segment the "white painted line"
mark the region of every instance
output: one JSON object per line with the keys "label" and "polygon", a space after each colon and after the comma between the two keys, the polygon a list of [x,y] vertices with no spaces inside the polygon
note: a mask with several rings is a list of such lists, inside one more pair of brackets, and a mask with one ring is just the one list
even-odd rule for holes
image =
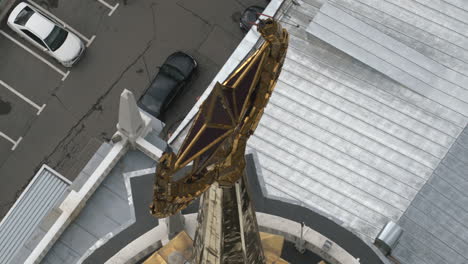
{"label": "white painted line", "polygon": [[117,3],[111,10],[108,15],[109,16],[111,16],[118,7],[119,5],[119,3]]}
{"label": "white painted line", "polygon": [[42,57],[38,54],[8,34],[2,30],[0,30],[0,33],[12,41],[16,44],[21,47],[40,60],[51,67],[53,69],[63,76],[62,81],[64,81],[67,76],[68,76],[69,72],[68,70],[66,73],[61,70],[50,62]]}
{"label": "white painted line", "polygon": [[40,108],[37,113],[37,115],[41,115],[39,114],[45,109],[46,105],[47,104],[43,104]]}
{"label": "white painted line", "polygon": [[129,178],[138,177],[150,174],[154,174],[156,171],[156,167],[151,167],[153,168],[142,169],[128,172],[124,173],[123,172],[123,176]]}
{"label": "white painted line", "polygon": [[22,138],[23,137],[18,137],[20,138],[16,141],[15,141],[2,132],[0,132],[0,136],[6,139],[12,143],[13,145],[13,147],[11,149],[12,151],[15,150],[19,143],[21,142]]}
{"label": "white painted line", "polygon": [[25,101],[32,106],[38,110],[37,115],[41,115],[40,114],[44,109],[46,107],[46,103],[41,106],[38,105],[31,100],[20,93],[13,88],[9,85],[1,80],[0,79],[0,84]]}
{"label": "white painted line", "polygon": [[88,42],[87,41],[86,47],[89,47],[96,37],[94,34]]}
{"label": "white painted line", "polygon": [[108,15],[109,16],[111,16],[118,7],[119,5],[119,3],[118,3],[114,6],[112,6],[103,0],[98,0],[98,2],[99,2],[108,8],[111,9],[111,10]]}
{"label": "white painted line", "polygon": [[21,137],[18,138],[18,139],[11,149],[13,151],[14,151],[23,138]]}
{"label": "white painted line", "polygon": [[85,37],[85,36],[75,29],[54,15],[52,14],[47,10],[43,8],[43,7],[36,3],[31,0],[28,0],[28,2],[41,11],[46,15],[54,19],[60,23],[61,23],[64,28],[69,30],[78,36],[82,39],[87,43],[86,45],[88,48],[96,36],[94,35],[90,38]]}
{"label": "white painted line", "polygon": [[67,71],[63,76],[61,80],[62,81],[63,81],[67,78],[70,73],[70,71]]}

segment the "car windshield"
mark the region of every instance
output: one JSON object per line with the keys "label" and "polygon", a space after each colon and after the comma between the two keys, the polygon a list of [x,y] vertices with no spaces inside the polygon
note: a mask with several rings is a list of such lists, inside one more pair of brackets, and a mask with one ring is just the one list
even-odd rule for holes
{"label": "car windshield", "polygon": [[23,27],[34,13],[34,11],[29,7],[27,6],[23,9],[22,9],[13,22],[19,25],[23,25]]}
{"label": "car windshield", "polygon": [[178,69],[168,64],[165,64],[161,66],[160,71],[171,77],[175,80],[179,81],[183,81],[185,77],[184,76]]}
{"label": "car windshield", "polygon": [[52,51],[54,51],[58,49],[64,42],[67,37],[68,33],[68,32],[60,27],[55,25],[53,29],[49,35],[44,39],[45,42]]}

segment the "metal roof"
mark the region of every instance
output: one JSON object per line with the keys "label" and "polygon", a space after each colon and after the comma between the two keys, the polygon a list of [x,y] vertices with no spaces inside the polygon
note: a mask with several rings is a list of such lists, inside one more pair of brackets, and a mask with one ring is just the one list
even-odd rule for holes
{"label": "metal roof", "polygon": [[316,15],[307,14],[303,11],[308,4],[317,1],[305,0],[303,6],[290,12],[292,20],[307,28],[307,32],[292,28],[291,48],[278,87],[252,142],[259,155],[266,177],[267,190],[278,195],[304,201],[309,206],[325,212],[369,242],[373,242],[377,231],[389,220],[396,221],[406,230],[393,254],[402,264],[463,263],[468,262],[468,197],[465,192],[468,182],[468,30],[468,2],[453,0],[439,1],[417,0],[376,1],[372,0],[331,0],[321,6]]}
{"label": "metal roof", "polygon": [[11,264],[15,256],[30,238],[36,228],[50,211],[60,200],[63,194],[66,192],[70,182],[49,167],[44,165],[35,176],[5,217],[0,224],[0,263]]}
{"label": "metal roof", "polygon": [[437,264],[468,263],[468,196],[466,192],[468,185],[468,126],[450,149],[429,180],[419,192],[398,222],[405,231],[393,254],[402,264]]}
{"label": "metal roof", "polygon": [[265,179],[267,191],[280,192],[283,197],[303,201],[310,207],[326,213],[367,241],[372,242],[382,226],[389,220],[397,221],[409,205],[411,201],[427,180],[463,128],[467,121],[455,112],[426,98],[306,32],[306,29],[318,10],[313,1],[303,1],[300,6],[295,6],[288,12],[290,16],[289,23],[299,23],[299,28],[285,24],[291,34],[289,50],[282,73],[263,117],[255,133],[249,141],[249,146],[257,151]]}
{"label": "metal roof", "polygon": [[[427,57],[424,53],[418,51],[379,30],[357,17],[353,16],[347,8],[348,1],[331,1],[324,5],[308,28],[309,32],[357,59],[427,98],[452,110],[458,115],[468,116],[468,77],[449,64],[443,64],[434,58]],[[452,28],[442,28],[433,32],[439,36],[444,36],[448,39],[454,38],[453,42],[459,39],[461,44],[468,45],[468,37],[460,38],[464,35],[458,30],[468,25],[461,22],[454,23]],[[376,10],[380,7],[385,11],[392,14],[396,12],[401,13],[408,12],[416,1],[407,1],[404,8],[394,4],[389,6],[376,4]],[[432,25],[437,28],[442,21],[424,21],[424,25]],[[422,10],[422,14],[429,15],[427,10]],[[434,3],[434,8],[439,7]],[[435,20],[439,17],[435,16]]]}

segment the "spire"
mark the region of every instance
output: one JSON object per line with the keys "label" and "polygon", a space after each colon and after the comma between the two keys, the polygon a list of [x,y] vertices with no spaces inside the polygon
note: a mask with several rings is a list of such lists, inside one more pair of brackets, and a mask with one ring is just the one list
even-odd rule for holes
{"label": "spire", "polygon": [[119,118],[117,126],[118,131],[124,136],[128,138],[130,143],[134,146],[137,138],[142,135],[145,129],[145,124],[136,103],[136,101],[132,92],[126,89],[125,88],[121,95],[120,99],[119,114]]}

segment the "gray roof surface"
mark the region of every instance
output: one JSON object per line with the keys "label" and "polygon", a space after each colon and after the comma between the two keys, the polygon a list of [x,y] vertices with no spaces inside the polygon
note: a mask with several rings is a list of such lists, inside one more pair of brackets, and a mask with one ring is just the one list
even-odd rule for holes
{"label": "gray roof surface", "polygon": [[[467,117],[453,109],[449,101],[443,104],[418,92],[416,88],[406,86],[312,35],[305,31],[316,15],[321,2],[306,0],[289,10],[285,22],[300,24],[299,28],[285,24],[291,34],[289,50],[278,84],[262,119],[255,133],[249,141],[249,147],[257,151],[265,179],[267,191],[275,195],[304,202],[308,206],[325,213],[369,242],[373,240],[385,223],[390,220],[398,221],[444,157],[467,123]],[[456,69],[457,76],[448,74],[450,78],[467,78]],[[357,5],[357,1],[338,1],[345,4],[349,2]],[[456,32],[452,32],[458,39],[462,39]],[[343,14],[335,19],[346,19]],[[429,60],[420,54],[419,59]],[[425,24],[413,22],[425,28]],[[363,28],[362,33],[371,34]],[[442,67],[437,59],[435,65]],[[457,61],[459,68],[464,65]],[[433,51],[428,46],[425,51]],[[434,71],[425,73],[435,75]],[[446,59],[445,64],[452,63]]]}
{"label": "gray roof surface", "polygon": [[28,241],[37,235],[34,230],[40,226],[42,221],[52,209],[61,199],[68,189],[69,183],[54,174],[55,173],[47,168],[42,168],[35,177],[0,224],[0,263],[23,263],[18,259],[30,252],[30,247],[28,247]]}
{"label": "gray roof surface", "polygon": [[[465,0],[458,1],[458,7],[452,0],[429,0],[393,1],[380,1],[358,0],[354,1],[348,0],[334,0],[333,3],[342,6],[344,11],[351,14],[371,26],[376,28],[382,32],[416,50],[437,62],[465,75],[468,74],[467,62],[468,62],[466,30],[468,4]],[[450,23],[456,23],[459,25],[449,27],[445,26],[447,20]]]}
{"label": "gray roof surface", "polygon": [[[399,82],[437,104],[451,109],[460,122],[459,126],[464,127],[468,113],[468,66],[467,62],[468,24],[468,2],[428,1],[383,1],[375,2],[363,1],[334,0],[324,6],[308,28],[312,34]],[[420,190],[398,222],[404,228],[405,232],[394,254],[402,263],[468,263],[468,197],[465,192],[468,185],[468,136],[466,127],[456,141],[445,145],[450,150],[441,149],[444,159],[440,162],[427,182]],[[454,130],[454,139],[458,132]],[[434,149],[430,145],[428,150]],[[446,132],[447,128],[440,130]]]}
{"label": "gray roof surface", "polygon": [[[41,263],[48,264],[66,264],[80,263],[102,244],[132,224],[135,220],[134,210],[131,198],[130,186],[127,186],[126,180],[123,174],[131,171],[152,168],[155,166],[155,161],[151,159],[141,152],[136,150],[129,150],[116,165],[87,202],[85,207],[67,228],[50,250]],[[103,159],[106,153],[101,148],[93,157],[82,172],[83,180],[76,181],[74,188],[80,188],[80,183],[85,181],[86,173],[91,172],[98,166]],[[108,144],[102,145],[108,150]]]}
{"label": "gray roof surface", "polygon": [[405,231],[393,255],[397,257],[402,263],[413,264],[435,264],[468,263],[468,196],[466,190],[468,190],[468,126],[457,140],[429,180],[420,191],[399,221]]}
{"label": "gray roof surface", "polygon": [[301,25],[299,29],[286,25],[292,35],[287,57],[279,82],[257,130],[248,145],[257,151],[265,179],[267,191],[271,194],[300,201],[331,217],[369,242],[373,240],[383,225],[389,220],[397,221],[406,231],[393,254],[403,263],[411,264],[428,263],[468,263],[468,197],[465,192],[468,185],[468,63],[468,1],[414,1],[332,0],[317,9],[317,1],[306,0],[289,11],[290,20]]}
{"label": "gray roof surface", "polygon": [[[307,31],[370,66],[418,93],[463,115],[468,116],[468,78],[451,67],[444,65],[380,31],[356,17],[346,12],[347,8],[338,4],[347,1],[337,1],[338,3],[331,2],[323,6],[318,14],[310,25]],[[397,10],[385,10],[391,12],[405,13],[401,8]],[[449,36],[458,36],[459,32],[453,31]],[[462,22],[456,24],[460,29],[468,25],[457,25]],[[407,6],[411,7],[413,2],[409,1]],[[446,33],[441,30],[438,35]],[[437,25],[435,21],[431,23]]]}

